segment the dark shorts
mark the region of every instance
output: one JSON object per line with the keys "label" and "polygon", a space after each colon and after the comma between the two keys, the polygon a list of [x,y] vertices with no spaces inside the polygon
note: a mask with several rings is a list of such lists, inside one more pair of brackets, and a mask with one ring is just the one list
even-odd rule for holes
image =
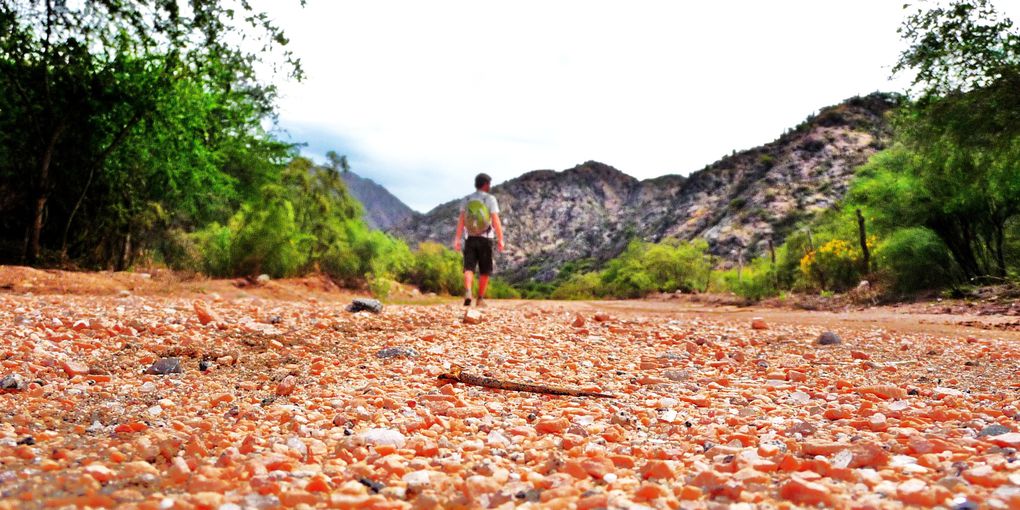
{"label": "dark shorts", "polygon": [[463,267],[465,271],[470,271],[475,272],[477,267],[477,273],[484,275],[491,275],[493,268],[493,243],[491,239],[484,237],[474,237],[472,236],[467,238],[463,248],[463,252],[464,262]]}

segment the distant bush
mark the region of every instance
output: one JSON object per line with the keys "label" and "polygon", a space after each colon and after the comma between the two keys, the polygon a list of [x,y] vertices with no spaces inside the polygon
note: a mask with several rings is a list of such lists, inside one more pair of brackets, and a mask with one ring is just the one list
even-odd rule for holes
{"label": "distant bush", "polygon": [[878,246],[876,257],[882,272],[891,276],[893,288],[900,292],[911,292],[920,290],[941,288],[949,285],[953,282],[952,259],[945,245],[933,231],[922,227],[901,229],[895,232]]}
{"label": "distant bush", "polygon": [[780,290],[777,284],[778,280],[776,269],[772,267],[770,259],[765,257],[760,257],[753,260],[738,273],[738,269],[731,269],[720,273],[713,278],[713,290],[720,290],[732,293],[749,300],[756,301],[779,295]]}
{"label": "distant bush", "polygon": [[550,297],[553,299],[564,300],[586,300],[595,299],[603,296],[601,291],[602,285],[599,273],[593,272],[584,274],[576,274],[561,284],[553,290]]}
{"label": "distant bush", "polygon": [[307,247],[311,238],[296,227],[293,205],[280,195],[278,187],[273,186],[265,191],[267,200],[258,207],[246,203],[231,219],[227,227],[214,223],[193,234],[203,255],[205,271],[214,276],[230,276],[268,274],[274,277],[284,277],[296,274],[307,261]]}
{"label": "distant bush", "polygon": [[822,150],[827,145],[824,141],[813,138],[808,138],[800,145],[799,149],[805,152],[812,154],[816,153]]}
{"label": "distant bush", "polygon": [[419,287],[422,292],[446,293],[454,295],[462,294],[464,290],[463,275],[463,266],[461,255],[436,242],[422,242],[414,253],[413,262],[407,274],[407,281]]}
{"label": "distant bush", "polygon": [[850,243],[841,239],[832,239],[804,256],[800,262],[801,272],[806,279],[814,283],[822,290],[832,290],[839,291],[846,290],[856,285],[860,280],[860,261],[861,255],[859,249],[855,249]]}
{"label": "distant bush", "polygon": [[[521,299],[521,293],[507,282],[501,278],[497,277],[492,277],[489,281],[486,294],[486,299]],[[477,295],[477,282],[475,285],[475,295]]]}
{"label": "distant bush", "polygon": [[592,287],[592,277],[570,280],[565,293],[569,296],[582,296],[590,293],[596,296],[609,296],[619,298],[633,298],[645,296],[653,292],[703,291],[707,285],[710,267],[707,251],[707,243],[703,240],[688,242],[671,239],[656,244],[633,241],[621,255],[607,263],[605,268],[599,275],[599,286]]}

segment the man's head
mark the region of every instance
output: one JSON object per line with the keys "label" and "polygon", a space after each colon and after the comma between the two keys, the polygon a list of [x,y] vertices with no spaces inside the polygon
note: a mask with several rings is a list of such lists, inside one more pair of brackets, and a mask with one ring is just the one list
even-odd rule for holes
{"label": "man's head", "polygon": [[491,177],[484,173],[479,173],[475,178],[475,186],[476,190],[484,191],[488,192],[490,188],[491,182]]}

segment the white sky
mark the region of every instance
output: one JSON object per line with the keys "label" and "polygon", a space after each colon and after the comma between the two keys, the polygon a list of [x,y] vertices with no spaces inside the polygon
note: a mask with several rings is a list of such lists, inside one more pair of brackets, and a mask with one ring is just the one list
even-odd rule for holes
{"label": "white sky", "polygon": [[[292,140],[309,143],[303,152],[319,162],[330,148],[349,156],[353,171],[382,184],[411,207],[423,212],[471,191],[474,174],[485,170],[498,183],[534,169],[562,170],[591,159],[606,163],[638,178],[693,172],[729,153],[767,143],[818,109],[858,94],[905,89],[906,80],[888,81],[902,44],[896,31],[904,17],[903,0],[678,1],[518,0],[512,2],[389,0],[355,1],[310,0],[303,10],[293,2],[273,1],[264,5],[291,38],[290,47],[304,62],[306,81],[281,83],[280,123]],[[1017,0],[999,1],[1000,10],[1015,12]]]}

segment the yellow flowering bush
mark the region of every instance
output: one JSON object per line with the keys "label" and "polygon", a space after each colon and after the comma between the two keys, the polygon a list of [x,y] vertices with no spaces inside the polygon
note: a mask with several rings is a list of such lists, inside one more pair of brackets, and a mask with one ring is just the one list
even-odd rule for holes
{"label": "yellow flowering bush", "polygon": [[[859,247],[841,239],[833,239],[826,242],[816,249],[807,253],[800,261],[800,269],[803,277],[823,290],[845,290],[857,284],[861,276],[862,255]],[[870,249],[875,240],[869,238],[868,243]]]}

